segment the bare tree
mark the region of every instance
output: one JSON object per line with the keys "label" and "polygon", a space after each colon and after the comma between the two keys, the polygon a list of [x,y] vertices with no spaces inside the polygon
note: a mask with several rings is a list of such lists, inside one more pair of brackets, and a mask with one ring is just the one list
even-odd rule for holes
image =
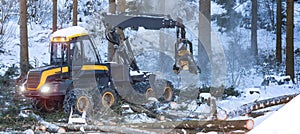
{"label": "bare tree", "polygon": [[52,18],[52,32],[55,32],[57,29],[57,0],[53,0],[53,9],[52,13],[53,11]]}
{"label": "bare tree", "polygon": [[20,64],[21,74],[20,78],[24,78],[29,70],[29,66],[28,49],[28,40],[27,23],[27,14],[26,0],[20,0]]}
{"label": "bare tree", "polygon": [[252,0],[252,20],[251,25],[252,23],[251,34],[251,45],[252,53],[254,57],[254,59],[255,61],[253,62],[257,63],[258,54],[257,39],[257,19],[258,21],[257,7],[258,5],[257,0]]}
{"label": "bare tree", "polygon": [[282,0],[277,0],[277,14],[276,19],[277,17],[276,22],[277,20],[276,29],[276,62],[279,64],[283,63],[282,62],[282,36],[281,38],[282,32]]}
{"label": "bare tree", "polygon": [[78,0],[73,0],[73,26],[77,26],[77,21],[78,7]]}
{"label": "bare tree", "polygon": [[286,0],[287,4],[287,14],[286,31],[286,74],[292,76],[290,77],[294,78],[294,0]]}

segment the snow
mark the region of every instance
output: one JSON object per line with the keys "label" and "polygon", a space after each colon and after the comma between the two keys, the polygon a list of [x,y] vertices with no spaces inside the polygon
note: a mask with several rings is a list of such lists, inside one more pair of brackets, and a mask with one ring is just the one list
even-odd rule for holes
{"label": "snow", "polygon": [[299,130],[299,125],[298,121],[300,120],[300,116],[299,115],[300,111],[299,107],[300,103],[300,96],[297,96],[282,108],[276,112],[275,112],[266,119],[259,125],[256,127],[251,131],[247,134],[281,134],[285,133],[288,134],[297,133]]}
{"label": "snow", "polygon": [[221,5],[219,5],[213,1],[211,1],[211,14],[215,15],[219,14],[226,13],[226,10],[221,7]]}
{"label": "snow", "polygon": [[125,117],[125,122],[130,123],[152,123],[156,121],[156,119],[151,118],[146,115],[145,113],[140,113],[142,114],[133,114],[126,116]]}
{"label": "snow", "polygon": [[52,37],[68,37],[78,35],[87,35],[88,33],[88,31],[82,27],[78,26],[73,26],[71,27],[70,27],[63,29],[57,31],[52,34]]}

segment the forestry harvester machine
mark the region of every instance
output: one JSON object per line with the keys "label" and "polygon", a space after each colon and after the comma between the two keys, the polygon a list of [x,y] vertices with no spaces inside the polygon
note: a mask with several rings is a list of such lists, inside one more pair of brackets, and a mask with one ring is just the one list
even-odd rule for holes
{"label": "forestry harvester machine", "polygon": [[[50,46],[50,65],[33,69],[28,72],[27,78],[20,88],[24,96],[32,98],[33,102],[33,107],[40,110],[49,112],[63,108],[65,112],[69,113],[71,109],[75,112],[80,113],[84,111],[100,111],[104,109],[111,108],[118,105],[118,101],[124,100],[135,103],[143,103],[150,97],[154,97],[162,101],[172,101],[174,98],[174,88],[172,83],[166,79],[158,78],[155,74],[148,72],[141,72],[138,67],[128,40],[126,40],[123,30],[130,28],[137,31],[139,27],[154,30],[159,30],[163,28],[176,28],[177,40],[175,44],[175,62],[173,66],[174,73],[178,73],[182,70],[187,70],[194,74],[200,72],[193,59],[192,50],[192,43],[185,38],[185,27],[181,22],[162,16],[140,16],[118,15],[105,15],[104,23],[107,24],[106,38],[114,47],[115,54],[117,54],[120,62],[102,62],[100,57],[93,42],[90,38],[88,31],[81,27],[75,26],[59,30],[52,34]],[[130,73],[135,71],[139,73]]]}

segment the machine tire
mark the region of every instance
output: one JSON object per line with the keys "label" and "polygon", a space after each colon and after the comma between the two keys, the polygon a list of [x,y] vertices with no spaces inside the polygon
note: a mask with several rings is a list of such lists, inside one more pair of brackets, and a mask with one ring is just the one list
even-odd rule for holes
{"label": "machine tire", "polygon": [[173,88],[171,84],[167,84],[165,88],[164,87],[163,97],[164,101],[167,101],[168,102],[173,100]]}
{"label": "machine tire", "polygon": [[110,108],[111,109],[113,109],[117,107],[118,105],[118,97],[116,93],[113,89],[109,88],[104,88],[101,92],[100,106],[100,110],[103,111],[104,111]]}
{"label": "machine tire", "polygon": [[150,97],[156,97],[156,93],[155,91],[150,85],[149,81],[144,81],[142,82],[138,82],[133,85],[133,88],[137,91],[143,94],[145,94],[145,98],[148,99]]}
{"label": "machine tire", "polygon": [[43,111],[48,112],[53,112],[57,109],[58,105],[58,102],[54,100],[46,99],[42,99]]}
{"label": "machine tire", "polygon": [[168,102],[174,100],[175,96],[174,98],[175,94],[174,96],[174,88],[171,82],[166,80],[160,79],[159,79],[155,81],[155,86],[154,84],[155,91],[157,91],[159,96],[159,100],[161,101]]}
{"label": "machine tire", "polygon": [[57,110],[60,110],[61,107],[59,107],[59,103],[61,103],[57,100],[45,99],[33,99],[32,102],[33,109],[40,112],[53,112]]}
{"label": "machine tire", "polygon": [[32,103],[31,101],[33,109],[37,111],[42,112],[43,110],[42,100],[40,99],[32,99]]}
{"label": "machine tire", "polygon": [[81,114],[85,110],[87,114],[90,114],[93,108],[93,103],[92,98],[87,91],[88,90],[77,88],[76,88],[68,91],[64,99],[63,106],[64,112],[69,114],[71,112],[71,108],[73,109],[73,113],[76,114]]}

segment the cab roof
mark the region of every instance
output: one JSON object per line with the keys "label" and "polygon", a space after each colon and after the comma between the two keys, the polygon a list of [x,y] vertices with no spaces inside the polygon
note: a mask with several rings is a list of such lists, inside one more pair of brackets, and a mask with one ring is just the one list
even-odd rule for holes
{"label": "cab roof", "polygon": [[57,31],[52,34],[51,38],[51,42],[67,42],[74,38],[82,36],[88,35],[88,31],[82,27],[78,26],[73,26],[71,27],[65,28]]}

